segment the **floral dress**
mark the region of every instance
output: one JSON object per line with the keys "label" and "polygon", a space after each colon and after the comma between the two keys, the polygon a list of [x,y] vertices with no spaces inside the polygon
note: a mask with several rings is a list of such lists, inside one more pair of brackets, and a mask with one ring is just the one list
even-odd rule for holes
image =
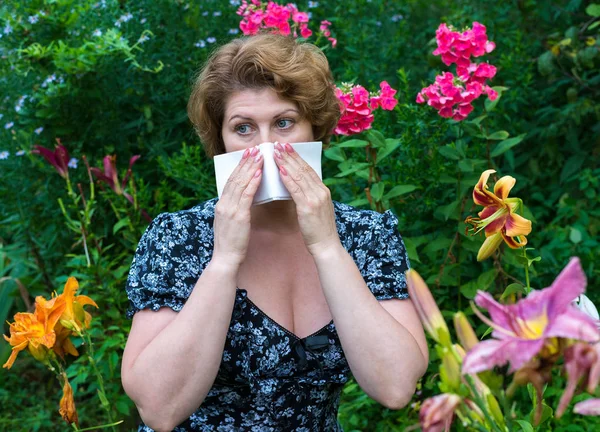
{"label": "floral dress", "polygon": [[[220,367],[215,382],[200,407],[185,421],[176,427],[174,431],[232,432],[253,431],[293,431],[297,432],[322,431],[343,431],[337,420],[340,393],[351,375],[333,320],[311,335],[300,338],[277,323],[252,302],[243,288],[238,287]],[[181,310],[203,270],[212,258],[214,239],[213,225],[215,205],[219,198],[213,198],[188,210],[160,214],[149,226],[139,242],[128,277],[126,289],[129,300],[128,318],[132,318],[136,311],[148,308],[155,311],[165,306],[177,311]],[[342,244],[354,260],[370,290],[378,300],[408,298],[404,273],[409,266],[406,250],[397,228],[398,220],[390,210],[383,213],[359,209],[333,200],[338,233]],[[148,426],[141,424],[138,431],[152,432]]]}

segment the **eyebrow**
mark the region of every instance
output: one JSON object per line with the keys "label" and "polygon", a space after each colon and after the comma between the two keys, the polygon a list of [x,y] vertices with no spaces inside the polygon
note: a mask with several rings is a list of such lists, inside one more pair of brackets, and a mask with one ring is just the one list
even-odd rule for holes
{"label": "eyebrow", "polygon": [[[287,109],[273,116],[273,120],[274,119],[288,112],[294,112],[298,114],[299,114],[299,111],[295,109],[289,108],[291,109]],[[229,122],[237,118],[239,118],[243,120],[252,120],[252,118],[243,116],[241,115],[233,115],[229,120]]]}

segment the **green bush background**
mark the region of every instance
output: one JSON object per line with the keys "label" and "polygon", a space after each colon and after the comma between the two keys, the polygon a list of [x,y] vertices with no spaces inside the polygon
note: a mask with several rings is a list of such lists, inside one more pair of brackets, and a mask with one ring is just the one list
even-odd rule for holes
{"label": "green bush background", "polygon": [[[525,200],[525,215],[533,220],[530,255],[543,258],[532,266],[531,278],[536,289],[549,285],[571,256],[579,256],[588,278],[588,296],[597,303],[600,210],[599,201],[600,153],[598,28],[589,12],[590,2],[529,0],[500,2],[487,0],[393,1],[348,0],[343,2],[321,1],[311,9],[306,1],[297,2],[298,9],[312,12],[312,29],[322,19],[330,20],[339,48],[325,50],[337,83],[354,81],[375,92],[383,79],[398,90],[399,106],[392,112],[377,112],[374,128],[388,138],[395,151],[376,164],[379,185],[369,184],[368,171],[357,164],[366,162],[364,149],[338,146],[345,140],[335,137],[323,160],[323,175],[334,199],[370,209],[363,188],[377,191],[377,210],[391,208],[400,219],[399,228],[409,250],[411,263],[426,279],[445,315],[467,307],[477,288],[500,294],[511,281],[525,279],[515,251],[502,249],[504,268],[492,260],[477,264],[475,257],[483,237],[466,237],[464,219],[478,210],[469,195],[481,172],[489,167],[518,179],[512,194]],[[82,215],[67,194],[63,179],[40,157],[29,152],[36,143],[52,149],[58,137],[80,164],[69,172],[75,189],[79,182],[88,200],[90,183],[81,157],[86,154],[91,166],[101,166],[104,155],[116,154],[121,177],[132,154],[142,155],[134,168],[136,202],[154,218],[159,212],[180,210],[216,196],[212,161],[205,156],[184,112],[193,75],[213,48],[237,36],[229,30],[238,28],[237,6],[220,1],[9,0],[0,5],[0,150],[10,153],[0,163],[0,313],[5,335],[14,313],[28,309],[25,301],[61,289],[68,276],[78,277],[84,293],[98,301],[91,332],[115,417],[126,420],[119,430],[133,430],[138,421],[136,409],[120,387],[120,360],[130,325],[124,315],[127,305],[124,285],[135,247],[148,222],[122,197],[96,186],[97,200],[86,232],[91,265],[87,265],[78,219]],[[499,67],[491,85],[507,87],[497,105],[487,104],[489,112],[481,138],[473,138],[474,119],[485,113],[482,97],[467,122],[460,124],[440,118],[430,107],[415,104],[416,93],[447,68],[433,55],[435,30],[441,22],[468,27],[475,20],[485,25],[497,49],[481,59]],[[11,370],[0,370],[0,431],[60,431],[67,427],[58,414],[60,387],[53,375],[23,352]],[[365,395],[352,380],[346,387],[339,415],[345,431],[398,431],[417,422],[420,401],[436,392],[435,368],[430,369],[411,405],[400,411],[388,411]],[[96,384],[86,359],[70,359],[67,370],[73,386],[82,428],[108,422],[96,395]],[[538,430],[583,431],[600,427],[600,422],[568,413],[559,421],[547,419]],[[498,142],[484,137],[503,129],[515,137],[524,134],[523,142],[496,157],[489,156]],[[546,403],[554,409],[564,387],[564,378],[557,376],[544,395]],[[527,419],[531,405],[526,390],[520,396],[520,414]],[[11,346],[0,343],[0,362],[7,360]],[[72,222],[69,228],[59,205],[60,197]],[[126,22],[118,19],[129,12],[133,17]],[[337,176],[355,166],[355,173]],[[478,324],[479,335],[487,328]]]}

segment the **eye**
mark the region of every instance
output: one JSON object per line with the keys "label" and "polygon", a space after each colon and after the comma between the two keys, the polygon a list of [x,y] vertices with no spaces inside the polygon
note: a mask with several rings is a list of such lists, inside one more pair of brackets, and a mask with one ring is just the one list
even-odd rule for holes
{"label": "eye", "polygon": [[292,119],[279,119],[277,122],[277,126],[281,128],[282,129],[287,129],[293,126],[294,122],[294,120]]}
{"label": "eye", "polygon": [[234,130],[238,133],[242,135],[247,135],[250,131],[250,126],[247,124],[241,124],[236,126],[235,126]]}

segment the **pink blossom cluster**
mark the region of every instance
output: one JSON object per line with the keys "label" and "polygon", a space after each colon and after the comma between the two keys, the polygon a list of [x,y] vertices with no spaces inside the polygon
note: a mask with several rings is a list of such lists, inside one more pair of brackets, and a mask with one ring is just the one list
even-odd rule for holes
{"label": "pink blossom cluster", "polygon": [[[254,35],[258,33],[261,28],[271,28],[275,32],[286,36],[291,34],[295,37],[298,37],[298,30],[302,38],[309,38],[313,33],[308,26],[309,18],[308,13],[299,11],[295,5],[290,3],[284,6],[271,1],[264,3],[259,0],[243,0],[236,13],[243,17],[240,23],[240,28],[244,35]],[[329,37],[330,33],[328,25],[332,24],[327,21],[323,21],[320,28],[320,32],[328,38],[334,48],[337,42],[334,38]],[[290,18],[293,23],[290,25]],[[325,27],[323,23],[328,23]]]}
{"label": "pink blossom cluster", "polygon": [[337,39],[331,37],[331,33],[329,29],[329,27],[331,24],[331,22],[326,20],[322,20],[320,24],[320,30],[324,37],[325,37],[330,41],[333,48],[335,48],[337,44]]}
{"label": "pink blossom cluster", "polygon": [[484,93],[492,101],[498,97],[498,93],[486,84],[486,80],[493,78],[497,72],[496,67],[488,63],[473,63],[469,57],[479,57],[494,50],[495,44],[487,39],[486,28],[481,24],[474,21],[472,29],[467,29],[461,33],[453,30],[443,23],[439,27],[436,33],[438,47],[432,54],[441,55],[442,61],[447,65],[456,64],[456,76],[450,72],[446,72],[436,77],[434,84],[424,88],[419,92],[416,98],[416,103],[426,103],[435,108],[440,116],[458,121],[466,119],[473,109],[472,102]]}
{"label": "pink blossom cluster", "polygon": [[366,129],[370,129],[374,119],[373,112],[376,108],[381,108],[385,110],[393,110],[397,104],[397,100],[393,97],[397,91],[391,88],[387,82],[384,81],[380,83],[381,90],[377,93],[371,94],[363,87],[359,85],[343,84],[341,88],[336,87],[335,92],[341,103],[341,107],[342,116],[333,132],[338,135],[350,135],[359,133]]}

